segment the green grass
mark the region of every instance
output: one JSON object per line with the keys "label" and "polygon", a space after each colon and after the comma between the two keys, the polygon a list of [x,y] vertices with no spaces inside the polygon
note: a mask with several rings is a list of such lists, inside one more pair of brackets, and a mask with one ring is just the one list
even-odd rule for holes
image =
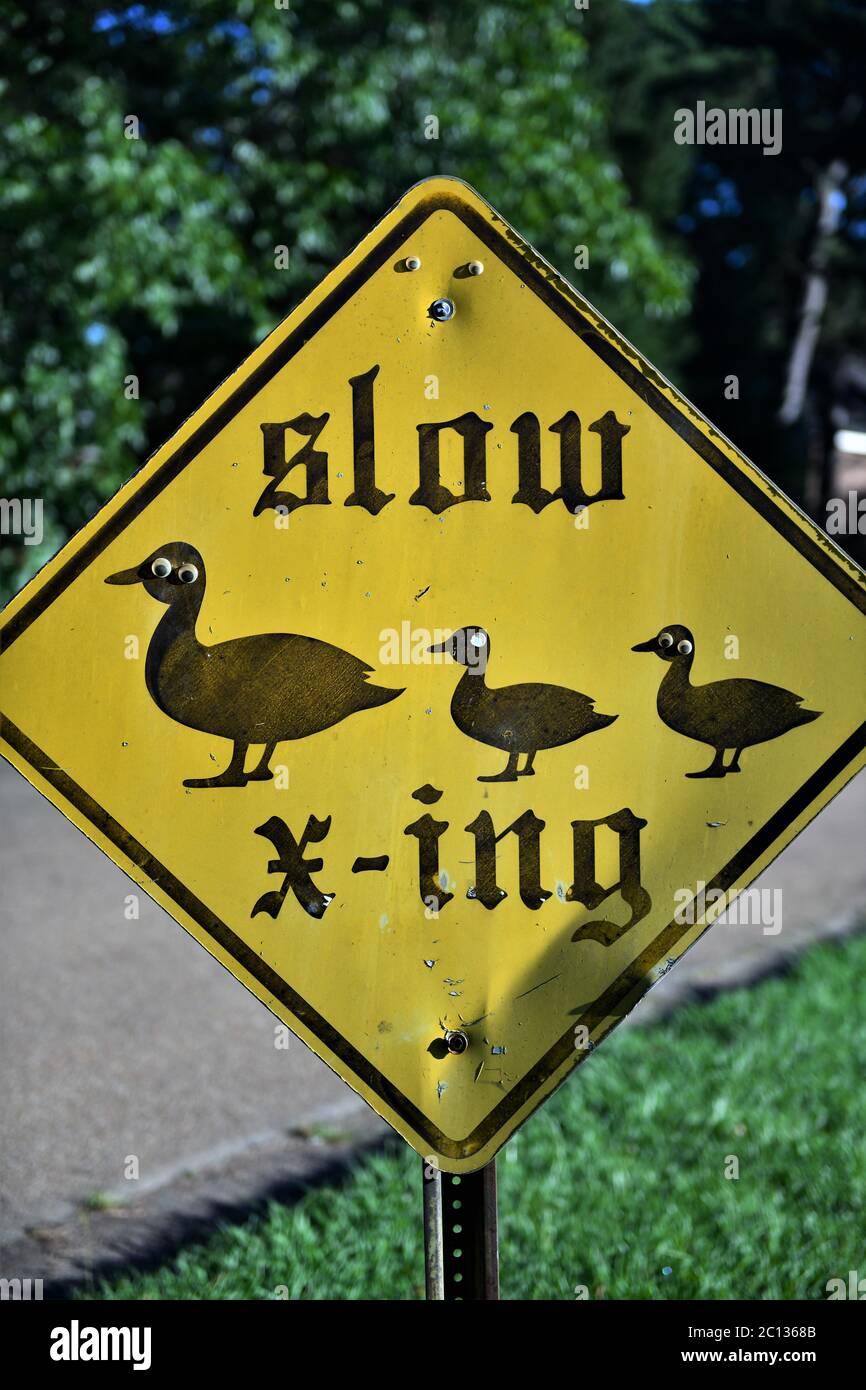
{"label": "green grass", "polygon": [[125,1205],[118,1198],[112,1197],[105,1193],[96,1191],[90,1194],[84,1199],[81,1205],[85,1210],[95,1212],[115,1209]]}
{"label": "green grass", "polygon": [[[576,1285],[586,1285],[592,1298],[826,1298],[826,1280],[866,1266],[866,935],[808,952],[792,973],[683,1011],[662,1024],[615,1034],[511,1141],[499,1160],[502,1297],[509,1299],[573,1299]],[[283,1285],[291,1299],[399,1299],[423,1296],[420,1160],[402,1145],[361,1162],[344,1184],[309,1192],[293,1207],[273,1205],[260,1217],[221,1231],[152,1274],[130,1274],[88,1292],[88,1298],[268,1299]],[[739,1158],[739,1179],[723,1176],[728,1155]]]}

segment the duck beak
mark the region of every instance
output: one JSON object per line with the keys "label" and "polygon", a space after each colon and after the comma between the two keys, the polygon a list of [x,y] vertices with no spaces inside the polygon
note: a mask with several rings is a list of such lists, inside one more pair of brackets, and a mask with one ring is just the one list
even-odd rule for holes
{"label": "duck beak", "polygon": [[427,648],[427,654],[444,653],[453,654],[452,649],[452,641],[450,639],[441,643],[432,645]]}
{"label": "duck beak", "polygon": [[121,571],[107,577],[104,582],[108,584],[117,585],[130,585],[136,583],[143,582],[142,577],[137,568],[133,568]]}
{"label": "duck beak", "polygon": [[634,652],[650,652],[656,650],[657,638],[653,638],[636,645],[630,649]]}

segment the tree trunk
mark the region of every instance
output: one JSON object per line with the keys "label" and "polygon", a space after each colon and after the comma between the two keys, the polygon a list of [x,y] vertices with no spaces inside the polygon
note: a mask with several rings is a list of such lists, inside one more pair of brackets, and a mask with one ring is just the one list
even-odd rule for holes
{"label": "tree trunk", "polygon": [[783,399],[779,413],[781,424],[791,425],[802,417],[811,368],[827,298],[826,262],[830,241],[837,231],[844,201],[840,195],[848,172],[846,164],[835,159],[816,179],[819,212],[814,241],[807,265],[806,280],[798,326],[789,358]]}

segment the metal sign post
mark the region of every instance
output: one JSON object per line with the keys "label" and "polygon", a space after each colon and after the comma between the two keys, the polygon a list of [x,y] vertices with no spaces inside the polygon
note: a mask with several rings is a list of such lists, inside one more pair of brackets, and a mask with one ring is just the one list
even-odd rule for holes
{"label": "metal sign post", "polygon": [[480,1170],[462,1174],[442,1173],[425,1160],[423,1164],[423,1182],[426,1294],[429,1301],[494,1301],[499,1299],[498,1242],[498,1224],[495,1159]]}

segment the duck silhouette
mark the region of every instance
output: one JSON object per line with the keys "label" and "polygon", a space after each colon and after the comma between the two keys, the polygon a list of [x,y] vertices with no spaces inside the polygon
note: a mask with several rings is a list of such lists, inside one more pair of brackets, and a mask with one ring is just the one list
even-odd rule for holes
{"label": "duck silhouette", "polygon": [[[821,712],[800,708],[803,698],[783,688],[748,678],[725,679],[698,686],[690,684],[690,674],[696,648],[692,633],[683,625],[671,624],[660,631],[657,636],[631,648],[636,652],[652,652],[669,665],[658,690],[657,709],[662,722],[674,731],[716,749],[711,765],[701,771],[684,774],[690,778],[717,777],[740,772],[740,756],[745,748],[777,738],[794,728],[818,718]],[[725,767],[724,754],[727,749],[733,750],[732,760]]]}
{"label": "duck silhouette", "polygon": [[[534,775],[534,759],[537,751],[564,745],[613,723],[617,717],[596,713],[590,697],[567,688],[542,683],[527,683],[495,688],[487,687],[485,677],[490,651],[490,639],[484,628],[469,626],[459,630],[448,639],[427,649],[432,653],[445,653],[467,668],[458,683],[451,701],[451,715],[457,727],[471,738],[508,752],[506,769],[497,774],[477,777],[480,782],[514,781],[519,776]],[[525,767],[517,771],[519,754],[525,754]]]}
{"label": "duck silhouette", "polygon": [[[147,593],[168,607],[150,639],[145,666],[146,687],[159,709],[182,725],[232,740],[233,750],[229,765],[217,776],[184,779],[185,787],[238,787],[272,778],[269,762],[278,743],[307,737],[331,727],[352,714],[388,703],[404,692],[400,689],[387,689],[367,683],[372,668],[344,650],[308,636],[276,633],[246,636],[208,646],[197,640],[196,621],[204,598],[206,578],[203,558],[191,544],[172,542],[155,551],[137,567],[108,576],[106,584],[143,584]],[[265,745],[260,760],[250,773],[244,770],[249,745]]]}

